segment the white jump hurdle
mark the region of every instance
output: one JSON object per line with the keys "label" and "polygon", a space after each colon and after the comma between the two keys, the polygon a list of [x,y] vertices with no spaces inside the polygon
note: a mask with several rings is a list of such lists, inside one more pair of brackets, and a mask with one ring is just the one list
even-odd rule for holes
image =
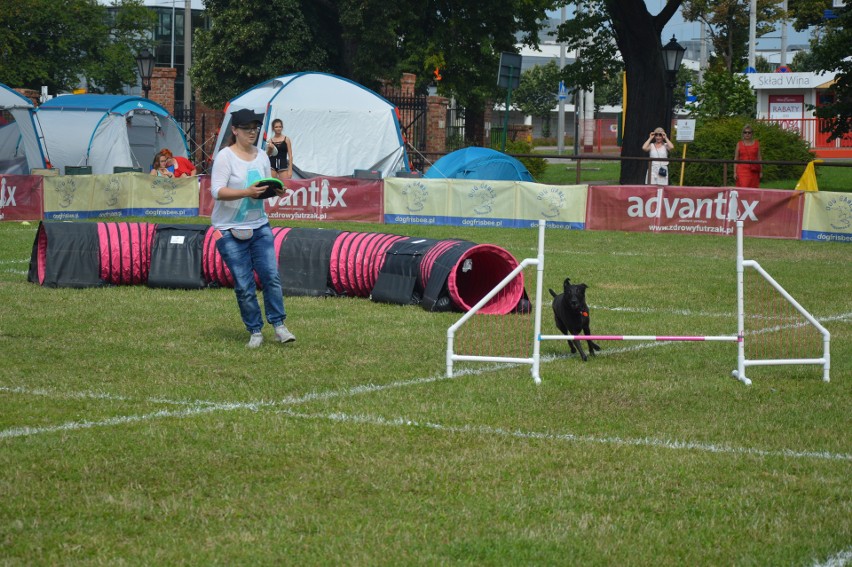
{"label": "white jump hurdle", "polygon": [[[737,333],[733,335],[704,336],[698,335],[542,335],[541,330],[544,259],[544,238],[546,221],[539,220],[537,258],[526,258],[492,290],[447,330],[446,375],[452,378],[455,361],[495,362],[529,364],[534,382],[540,385],[540,343],[545,340],[644,341],[676,342],[681,341],[695,341],[736,342],[738,346],[737,367],[731,374],[746,385],[750,385],[751,381],[746,375],[746,368],[750,366],[771,365],[815,364],[823,365],[823,381],[830,382],[830,333],[785,290],[755,261],[743,259],[743,220],[737,220]],[[473,316],[495,295],[525,268],[533,265],[537,266],[534,327],[532,342],[532,357],[477,356],[454,353],[454,342],[456,331]],[[819,358],[798,359],[747,359],[745,353],[744,268],[753,268],[823,336],[823,356]],[[732,190],[729,203],[729,218],[737,219],[737,193]]]}

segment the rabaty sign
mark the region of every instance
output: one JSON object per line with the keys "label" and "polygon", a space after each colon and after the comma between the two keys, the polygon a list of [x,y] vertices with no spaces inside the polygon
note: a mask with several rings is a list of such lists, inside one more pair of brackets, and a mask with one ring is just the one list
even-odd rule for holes
{"label": "rabaty sign", "polygon": [[377,180],[343,177],[318,177],[304,180],[285,180],[284,196],[268,198],[265,205],[267,214],[270,219],[285,220],[300,220],[382,222],[383,188],[382,180]]}
{"label": "rabaty sign", "polygon": [[769,95],[769,118],[772,120],[801,120],[804,116],[804,95]]}

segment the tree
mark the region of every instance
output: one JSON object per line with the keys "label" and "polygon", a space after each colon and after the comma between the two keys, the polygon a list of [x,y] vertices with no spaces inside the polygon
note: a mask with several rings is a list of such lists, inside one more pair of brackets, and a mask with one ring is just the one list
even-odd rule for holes
{"label": "tree", "polygon": [[206,0],[205,7],[212,26],[209,30],[196,32],[194,39],[193,60],[190,74],[193,82],[200,92],[202,102],[212,107],[222,107],[229,100],[250,87],[274,77],[299,70],[330,71],[328,47],[316,45],[311,23],[304,17],[299,0],[243,0],[237,3],[226,0]]}
{"label": "tree", "polygon": [[[568,42],[569,48],[582,50],[578,61],[566,68],[565,76],[568,83],[586,88],[604,73],[618,70],[617,52],[620,52],[626,74],[627,88],[627,99],[622,151],[622,157],[646,157],[641,147],[649,132],[664,122],[668,97],[666,72],[663,65],[661,33],[665,25],[680,7],[682,0],[669,0],[658,14],[652,16],[643,0],[594,0],[583,2],[584,10],[572,20],[559,27],[558,40]],[[621,170],[621,183],[642,183],[647,169],[645,162],[637,160],[623,160]],[[671,125],[665,125],[667,131]]]}
{"label": "tree", "polygon": [[802,0],[794,3],[796,19],[795,29],[802,29],[811,25],[817,26],[817,35],[811,43],[812,53],[809,61],[814,71],[836,72],[833,88],[834,101],[816,108],[815,112],[818,117],[826,119],[822,126],[823,130],[831,133],[829,140],[840,138],[852,132],[852,6],[847,2],[845,7],[833,9],[837,18],[830,19],[820,18],[812,2]]}
{"label": "tree", "polygon": [[[697,21],[706,24],[714,53],[710,60],[710,67],[723,68],[729,73],[742,71],[745,67],[748,51],[750,8],[750,0],[684,0],[683,16],[686,21]],[[776,0],[757,0],[756,35],[759,36],[774,31],[774,24],[784,15]]]}
{"label": "tree", "polygon": [[119,92],[123,86],[136,84],[135,55],[154,22],[154,14],[143,6],[142,0],[117,0],[112,7],[116,15],[112,17],[107,7],[101,5],[95,0],[4,0],[4,6],[0,13],[0,82],[20,87],[36,89],[46,85],[51,91],[70,90],[84,81],[92,91]]}
{"label": "tree", "polygon": [[537,65],[527,70],[521,75],[519,88],[513,92],[513,101],[524,113],[542,118],[542,134],[546,137],[550,137],[550,120],[552,111],[557,102],[557,93],[560,74],[560,70],[556,62],[551,61],[544,65]]}
{"label": "tree", "polygon": [[694,93],[700,103],[690,109],[690,114],[701,120],[709,120],[733,116],[754,117],[756,106],[756,97],[748,80],[741,74],[732,74],[720,69],[709,70],[705,73],[703,82],[694,87]]}
{"label": "tree", "polygon": [[219,106],[243,90],[272,77],[296,71],[313,70],[333,72],[373,88],[383,80],[395,80],[404,72],[417,73],[421,89],[430,81],[435,68],[440,68],[443,79],[438,86],[440,94],[452,96],[466,108],[468,140],[482,141],[485,105],[502,96],[495,83],[500,52],[516,52],[516,42],[538,46],[538,34],[548,9],[552,9],[557,0],[418,0],[247,0],[238,3],[227,0],[207,0],[206,6],[212,25],[210,31],[197,34],[194,60],[191,74],[204,102]]}

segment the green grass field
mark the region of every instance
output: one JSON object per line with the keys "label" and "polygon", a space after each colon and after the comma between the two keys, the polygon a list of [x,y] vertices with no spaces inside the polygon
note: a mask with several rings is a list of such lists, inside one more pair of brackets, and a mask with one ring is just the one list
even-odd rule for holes
{"label": "green grass field", "polygon": [[[249,352],[232,289],[184,291],[128,287],[48,290],[25,281],[36,224],[0,224],[0,565],[843,565],[852,559],[852,247],[836,243],[745,239],[746,256],[757,260],[832,332],[832,382],[824,383],[816,365],[750,368],[750,388],[731,378],[737,348],[727,343],[604,343],[602,352],[584,364],[559,341],[542,342],[542,384],[534,386],[528,366],[457,362],[455,378],[445,379],[446,330],[460,314],[427,312],[419,307],[372,303],[369,299],[287,297],[288,325],[299,340],[284,347],[271,341]],[[730,334],[736,332],[735,240],[731,237],[547,230],[544,288],[559,289],[564,276],[589,285],[593,332],[604,334]],[[536,230],[351,224],[334,228],[497,243],[521,259],[536,256]],[[542,332],[557,333],[546,305]],[[771,318],[750,323],[762,331],[773,326]],[[486,321],[498,327],[516,315]],[[528,269],[527,292],[536,292]],[[330,226],[304,222],[287,226]]]}

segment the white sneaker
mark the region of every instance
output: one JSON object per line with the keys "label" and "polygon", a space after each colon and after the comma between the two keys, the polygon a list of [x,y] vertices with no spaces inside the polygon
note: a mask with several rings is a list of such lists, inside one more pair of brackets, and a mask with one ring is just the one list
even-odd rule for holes
{"label": "white sneaker", "polygon": [[261,332],[251,334],[250,339],[246,346],[248,348],[256,348],[260,347],[263,342],[263,336]]}
{"label": "white sneaker", "polygon": [[277,341],[283,343],[287,343],[295,341],[296,337],[289,331],[285,324],[281,323],[281,324],[275,327],[274,329]]}

